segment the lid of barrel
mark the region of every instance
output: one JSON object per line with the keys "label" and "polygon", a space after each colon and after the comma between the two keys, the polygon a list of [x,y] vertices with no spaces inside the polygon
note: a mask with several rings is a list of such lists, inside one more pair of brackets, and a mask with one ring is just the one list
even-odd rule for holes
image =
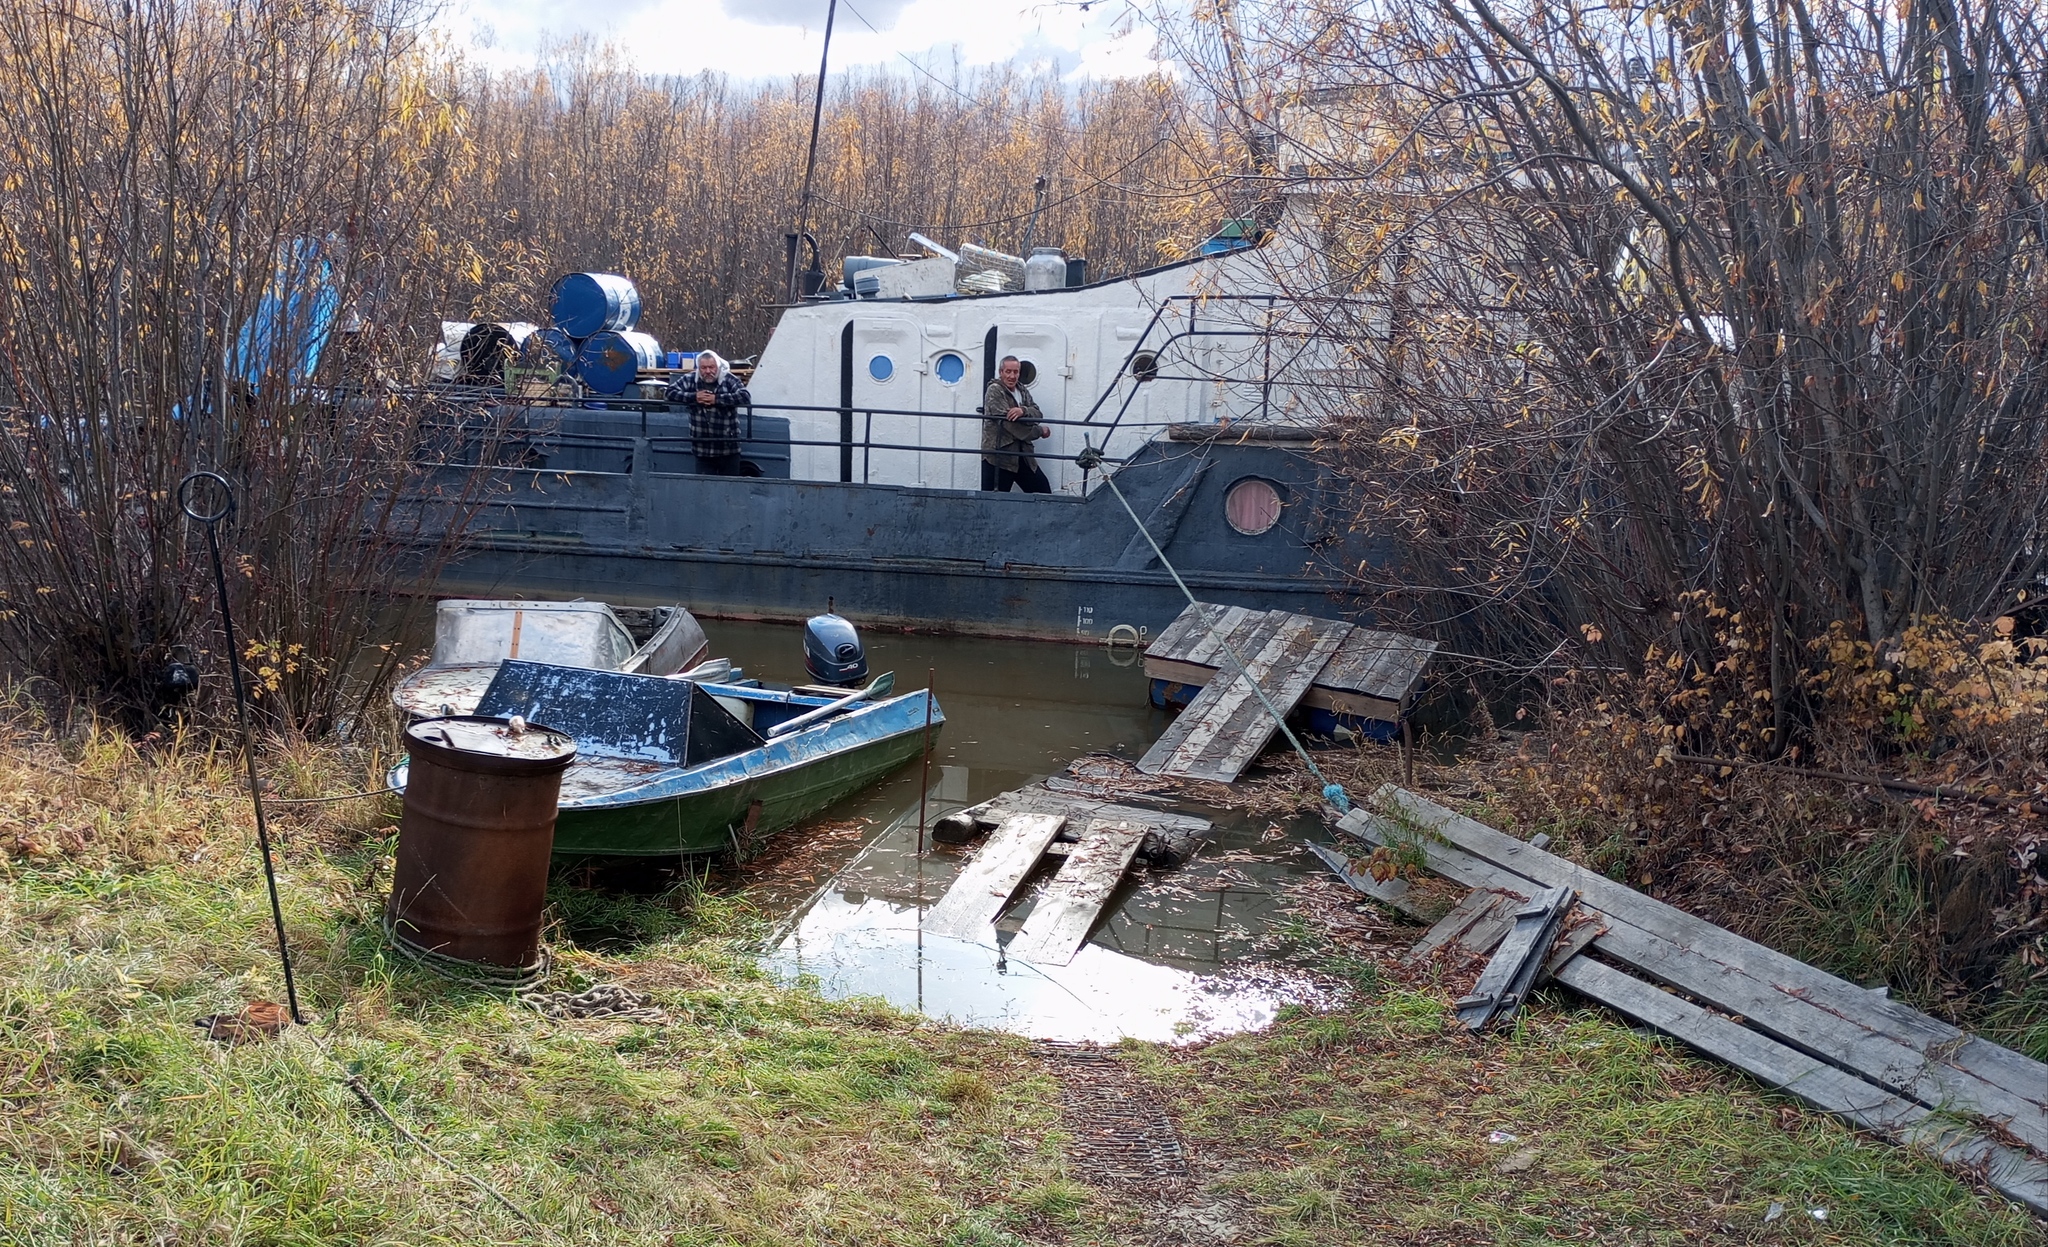
{"label": "lid of barrel", "polygon": [[413,752],[458,769],[499,773],[541,773],[566,767],[575,758],[576,744],[571,736],[539,724],[527,724],[517,719],[480,716],[454,716],[423,720],[408,727],[406,735]]}

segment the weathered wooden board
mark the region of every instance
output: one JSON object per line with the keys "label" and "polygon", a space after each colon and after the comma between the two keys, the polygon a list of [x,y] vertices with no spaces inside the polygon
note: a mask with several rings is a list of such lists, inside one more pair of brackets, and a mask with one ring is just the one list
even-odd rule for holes
{"label": "weathered wooden board", "polygon": [[1007,816],[975,854],[940,901],[924,915],[923,926],[926,931],[971,940],[987,939],[993,925],[1067,819],[1059,814],[1019,813]]}
{"label": "weathered wooden board", "polygon": [[[1587,957],[1574,955],[1554,959],[1548,968],[1556,980],[1670,1034],[1856,1124],[1929,1151],[1966,1168],[1984,1167],[2003,1194],[2040,1211],[2048,1194],[2048,1171],[2033,1157],[1859,1077]],[[1387,843],[1390,832],[1420,847],[1432,872],[1469,886],[1532,896],[1539,888],[1531,881],[1436,839],[1415,839],[1387,820],[1364,811],[1355,811],[1341,822],[1338,829],[1373,844]],[[1618,933],[1623,941],[1648,941],[1655,938],[1609,915],[1595,914],[1604,927],[1597,942]],[[1746,1051],[1754,1065],[1736,1059]]]}
{"label": "weathered wooden board", "polygon": [[1458,903],[1431,927],[1403,958],[1407,963],[1420,963],[1435,955],[1439,950],[1463,937],[1477,924],[1488,917],[1498,905],[1520,903],[1502,894],[1482,888],[1475,888],[1460,899]]}
{"label": "weathered wooden board", "polygon": [[1928,1152],[1949,1163],[1980,1173],[2001,1193],[2039,1213],[2048,1214],[2048,1165],[2020,1149],[2009,1147],[1916,1104],[1603,963],[1582,956],[1570,959],[1555,971],[1557,981],[1825,1111],[1888,1138]]}
{"label": "weathered wooden board", "polygon": [[2048,1067],[1773,950],[1388,784],[1375,795],[1374,802],[1464,853],[1545,886],[1572,886],[1587,906],[1607,916],[1610,930],[1595,942],[1596,950],[1730,1013],[1748,1018],[1753,1027],[1926,1106],[1994,1121],[2031,1147],[2048,1154]]}
{"label": "weathered wooden board", "polygon": [[1278,727],[1254,691],[1254,682],[1281,715],[1291,712],[1351,627],[1345,623],[1273,611],[1247,634],[1245,643],[1235,648],[1246,664],[1242,673],[1221,672],[1195,698],[1137,764],[1140,771],[1228,783],[1234,781],[1271,739]]}
{"label": "weathered wooden board", "polygon": [[1470,1029],[1477,1030],[1514,1015],[1541,972],[1543,960],[1574,898],[1570,887],[1551,888],[1525,904],[1514,915],[1516,921],[1466,997],[1456,1003],[1457,1013]]}
{"label": "weathered wooden board", "polygon": [[1437,648],[1437,642],[1383,630],[1354,628],[1344,639],[1315,680],[1316,686],[1352,692],[1399,703],[1414,691]]}
{"label": "weathered wooden board", "polygon": [[1409,896],[1410,884],[1399,877],[1383,881],[1377,880],[1369,873],[1356,869],[1345,855],[1332,848],[1311,842],[1306,847],[1326,864],[1336,875],[1356,892],[1413,916],[1419,916],[1419,910]]}
{"label": "weathered wooden board", "polygon": [[[1373,718],[1398,718],[1404,699],[1413,693],[1438,645],[1434,641],[1377,629],[1351,628],[1314,678],[1302,704]],[[1198,602],[1185,608],[1150,644],[1143,655],[1146,673],[1155,678],[1197,686],[1209,684],[1225,663],[1220,640],[1242,641],[1255,612]]]}
{"label": "weathered wooden board", "polygon": [[1006,951],[1010,958],[1034,963],[1064,965],[1070,963],[1098,921],[1104,907],[1118,887],[1147,829],[1143,824],[1124,821],[1093,820]]}
{"label": "weathered wooden board", "polygon": [[985,819],[1000,819],[1014,813],[1042,813],[1063,815],[1073,825],[1084,826],[1091,819],[1127,820],[1140,821],[1169,839],[1183,841],[1207,835],[1212,826],[1211,821],[1195,816],[1104,801],[1086,796],[1052,791],[1041,784],[1033,784],[997,796],[963,811]]}

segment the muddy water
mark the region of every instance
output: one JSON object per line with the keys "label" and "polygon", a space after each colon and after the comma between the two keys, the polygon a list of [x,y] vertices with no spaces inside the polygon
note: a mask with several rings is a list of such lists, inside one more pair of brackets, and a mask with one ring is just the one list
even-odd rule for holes
{"label": "muddy water", "polygon": [[[1054,872],[1048,861],[987,940],[961,941],[924,931],[922,917],[951,884],[965,857],[940,846],[917,852],[921,767],[914,764],[818,820],[837,827],[867,819],[866,827],[825,860],[826,883],[769,898],[788,911],[765,955],[766,965],[785,977],[808,976],[829,996],[877,996],[937,1018],[1063,1041],[1188,1040],[1263,1026],[1286,1003],[1315,999],[1322,989],[1306,974],[1291,968],[1282,891],[1291,879],[1323,868],[1300,844],[1319,828],[1281,825],[1192,806],[1177,807],[1213,820],[1213,832],[1188,864],[1170,871],[1135,870],[1112,901],[1109,915],[1069,966],[1034,965],[1009,959],[1005,949]],[[1148,707],[1145,679],[1133,650],[872,633],[864,635],[872,671],[895,670],[899,689],[921,688],[930,669],[947,721],[932,758],[927,817],[931,819],[1061,770],[1070,759],[1094,750],[1137,758],[1165,726],[1168,717]],[[801,631],[794,626],[706,621],[713,649],[766,680],[801,678]]]}

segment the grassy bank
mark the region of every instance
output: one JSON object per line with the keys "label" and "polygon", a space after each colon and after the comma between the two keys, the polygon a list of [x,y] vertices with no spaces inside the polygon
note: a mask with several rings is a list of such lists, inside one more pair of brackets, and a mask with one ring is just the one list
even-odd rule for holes
{"label": "grassy bank", "polygon": [[[410,1243],[856,1244],[1536,1242],[1587,1234],[1601,1242],[1753,1241],[2037,1244],[2041,1227],[1915,1156],[1856,1136],[1598,1014],[1550,1001],[1513,1034],[1478,1044],[1444,1028],[1445,988],[1400,977],[1388,956],[1411,936],[1320,884],[1303,894],[1301,928],[1325,970],[1352,983],[1351,1004],[1190,1051],[1128,1045],[1078,1079],[1074,1062],[1009,1037],[950,1029],[868,1004],[835,1002],[763,979],[748,952],[765,925],[743,890],[626,896],[555,887],[557,987],[619,982],[653,997],[663,1023],[550,1019],[504,998],[449,985],[388,958],[376,933],[394,810],[375,801],[279,809],[285,908],[315,1024],[268,1042],[220,1045],[192,1025],[193,1018],[281,996],[246,813],[225,759],[171,747],[148,759],[103,736],[54,745],[20,735],[0,743],[0,1220],[0,1241],[26,1243]],[[1086,1149],[1110,1104],[1150,1104],[1185,1143],[1185,1171],[1119,1171]],[[301,748],[267,760],[281,797],[360,788],[372,760]],[[351,1073],[455,1170],[403,1140],[349,1089]]]}

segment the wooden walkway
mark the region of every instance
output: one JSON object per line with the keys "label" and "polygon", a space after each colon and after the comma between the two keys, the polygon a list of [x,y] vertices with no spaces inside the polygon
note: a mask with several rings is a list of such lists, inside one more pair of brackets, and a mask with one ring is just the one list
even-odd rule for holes
{"label": "wooden walkway", "polygon": [[1067,821],[1061,814],[1019,813],[1005,818],[978,850],[940,902],[924,915],[923,926],[928,931],[970,940],[989,938],[994,923]]}
{"label": "wooden walkway", "polygon": [[1374,811],[1359,807],[1337,823],[1340,830],[1377,845],[1393,841],[1419,848],[1433,872],[1459,883],[1528,900],[1547,888],[1568,887],[1600,926],[1589,947],[1605,961],[1571,955],[1551,970],[1556,980],[1856,1125],[1977,1171],[2006,1196],[2048,1214],[2048,1067],[1717,926],[1389,784],[1373,796]]}
{"label": "wooden walkway", "polygon": [[[1300,700],[1300,705],[1366,720],[1398,722],[1437,646],[1433,641],[1383,630],[1350,627]],[[1143,657],[1147,676],[1182,685],[1207,686],[1226,664],[1216,639],[1237,634],[1247,620],[1263,613],[1211,603],[1191,604],[1150,643]]]}
{"label": "wooden walkway", "polygon": [[1003,794],[963,811],[995,827],[939,901],[922,918],[925,931],[978,942],[994,942],[996,924],[1041,860],[1056,851],[1054,841],[1063,829],[1084,829],[1006,953],[1019,960],[1064,965],[1072,960],[1097,925],[1148,835],[1183,857],[1211,825],[1205,819],[1107,802],[1050,790],[1041,783]]}
{"label": "wooden walkway", "polygon": [[[1223,669],[1200,692],[1137,764],[1146,773],[1230,783],[1265,748],[1278,727],[1253,689],[1254,682],[1281,715],[1291,712],[1352,629],[1350,624],[1281,612],[1254,612],[1228,607],[1215,626],[1188,650],[1192,661],[1218,660]],[[1243,673],[1231,672],[1225,644],[1245,661]]]}
{"label": "wooden walkway", "polygon": [[1107,902],[1118,887],[1146,832],[1145,826],[1127,821],[1093,820],[1008,949],[1009,956],[1028,962],[1064,965],[1070,963],[1095,926]]}

